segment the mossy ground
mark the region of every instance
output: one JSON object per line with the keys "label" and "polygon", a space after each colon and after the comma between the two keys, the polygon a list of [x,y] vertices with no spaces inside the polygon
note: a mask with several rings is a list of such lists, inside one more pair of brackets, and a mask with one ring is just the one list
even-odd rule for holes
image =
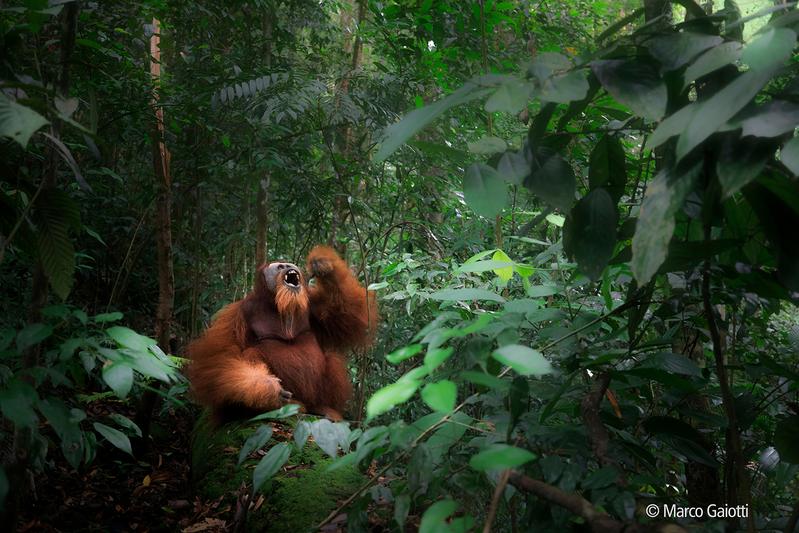
{"label": "mossy ground", "polygon": [[[294,447],[289,462],[259,491],[264,497],[264,503],[256,510],[250,510],[246,527],[250,531],[284,531],[299,532],[312,530],[344,499],[357,490],[365,478],[356,468],[349,466],[327,472],[327,466],[333,461],[309,439],[300,452]],[[242,483],[252,486],[252,471],[259,459],[254,455],[240,467],[236,465],[240,448],[260,424],[231,424],[213,431],[205,417],[201,417],[195,427],[192,445],[192,484],[196,493],[206,499],[222,499],[231,506],[231,518],[235,511],[236,495]],[[265,450],[277,441],[293,442],[293,422],[274,422],[273,435]]]}

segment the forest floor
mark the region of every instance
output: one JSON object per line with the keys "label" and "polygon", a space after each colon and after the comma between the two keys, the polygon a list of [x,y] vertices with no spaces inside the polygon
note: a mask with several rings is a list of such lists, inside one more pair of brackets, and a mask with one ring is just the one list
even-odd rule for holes
{"label": "forest floor", "polygon": [[[185,409],[167,408],[154,422],[152,448],[136,460],[105,442],[98,443],[96,459],[87,467],[83,466],[77,471],[70,466],[59,449],[51,447],[48,458],[54,464],[34,480],[35,495],[24,508],[19,523],[19,532],[146,532],[179,531],[190,533],[224,531],[227,521],[234,515],[229,505],[218,501],[203,501],[192,496],[190,469],[191,437],[195,416]],[[124,404],[112,401],[98,401],[86,407],[91,419],[120,411]],[[121,412],[132,419],[133,412]]]}

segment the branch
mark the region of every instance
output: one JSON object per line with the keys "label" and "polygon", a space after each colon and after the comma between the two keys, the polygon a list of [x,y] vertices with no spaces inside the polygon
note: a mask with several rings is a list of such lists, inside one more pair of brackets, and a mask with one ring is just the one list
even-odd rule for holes
{"label": "branch", "polygon": [[529,493],[558,506],[583,519],[589,524],[592,532],[597,533],[639,533],[659,531],[673,533],[686,533],[685,529],[675,524],[649,524],[627,523],[622,522],[597,509],[593,504],[578,494],[566,492],[559,488],[527,476],[516,471],[510,471],[509,482],[519,490]]}
{"label": "branch", "polygon": [[601,465],[606,465],[614,463],[607,457],[607,453],[609,442],[609,435],[605,426],[600,417],[600,406],[611,380],[610,373],[606,371],[599,374],[592,390],[583,399],[581,403],[581,415],[585,424],[595,457]]}

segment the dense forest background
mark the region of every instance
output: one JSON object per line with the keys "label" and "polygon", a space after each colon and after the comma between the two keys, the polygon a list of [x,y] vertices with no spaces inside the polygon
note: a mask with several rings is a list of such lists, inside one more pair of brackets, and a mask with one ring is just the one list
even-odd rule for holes
{"label": "dense forest background", "polygon": [[[799,224],[799,93],[796,1],[578,0],[102,1],[26,0],[0,3],[0,190],[0,499],[5,531],[91,531],[315,529],[458,531],[799,531],[799,249],[795,234]],[[197,477],[198,464],[219,461],[222,454],[197,457],[203,421],[180,371],[186,344],[206,328],[216,311],[250,291],[256,267],[267,259],[302,261],[317,242],[334,246],[378,298],[381,316],[374,347],[349,355],[355,393],[345,422],[335,424],[286,409],[267,414],[222,448],[244,474],[229,482]],[[311,488],[293,509],[279,497],[299,459],[319,447],[322,484],[345,471],[354,481],[319,514]],[[704,516],[663,516],[668,505],[704,510]],[[222,484],[213,497],[202,489]]]}

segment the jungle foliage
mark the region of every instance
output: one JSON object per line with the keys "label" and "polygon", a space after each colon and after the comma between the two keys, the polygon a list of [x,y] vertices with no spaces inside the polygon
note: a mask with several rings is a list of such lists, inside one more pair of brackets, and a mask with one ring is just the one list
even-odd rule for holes
{"label": "jungle foliage", "polygon": [[[351,354],[355,396],[347,423],[302,416],[294,405],[256,417],[237,458],[247,471],[242,514],[311,448],[329,456],[328,473],[359,470],[364,478],[317,527],[346,520],[347,529],[422,530],[799,531],[799,249],[792,231],[799,226],[799,63],[796,52],[799,13],[794,2],[598,1],[284,1],[95,3],[28,0],[3,9],[0,19],[0,295],[0,402],[4,456],[0,487],[7,525],[25,513],[27,479],[45,479],[59,462],[84,471],[114,448],[146,461],[153,397],[156,418],[196,416],[179,370],[184,344],[201,332],[218,309],[248,292],[255,266],[266,257],[299,260],[318,241],[336,246],[379,299],[382,319],[374,349]],[[663,517],[666,505],[704,508],[703,517]],[[748,516],[709,516],[712,507],[748,509]],[[231,513],[226,526],[239,527],[243,516]],[[275,429],[290,420],[291,437]]]}

